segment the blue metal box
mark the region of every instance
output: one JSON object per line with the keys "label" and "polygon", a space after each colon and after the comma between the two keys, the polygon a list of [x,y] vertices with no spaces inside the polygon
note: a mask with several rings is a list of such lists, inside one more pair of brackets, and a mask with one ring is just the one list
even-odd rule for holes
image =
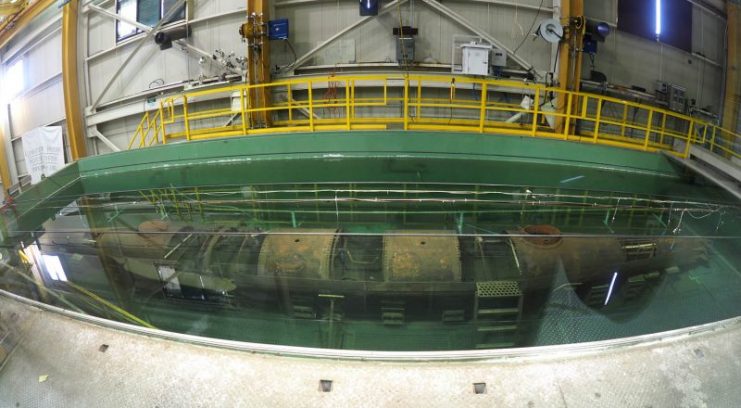
{"label": "blue metal box", "polygon": [[268,38],[271,40],[287,40],[289,35],[289,23],[288,19],[278,19],[276,20],[272,20],[268,22]]}

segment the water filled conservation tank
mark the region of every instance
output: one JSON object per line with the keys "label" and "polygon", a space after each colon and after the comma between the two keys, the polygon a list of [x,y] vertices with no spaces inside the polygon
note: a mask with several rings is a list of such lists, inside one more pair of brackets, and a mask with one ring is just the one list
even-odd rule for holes
{"label": "water filled conservation tank", "polygon": [[[716,188],[676,174],[663,156],[623,150],[622,168],[580,162],[581,157],[612,157],[613,149],[576,143],[558,151],[556,141],[464,134],[391,131],[353,134],[317,133],[226,139],[139,150],[111,156],[90,157],[47,178],[0,210],[0,290],[80,313],[171,332],[270,345],[333,349],[391,351],[454,351],[578,343],[666,331],[738,316],[741,310],[740,246],[741,210],[736,200]],[[335,151],[331,157],[300,152]],[[502,157],[507,142],[512,149]]]}

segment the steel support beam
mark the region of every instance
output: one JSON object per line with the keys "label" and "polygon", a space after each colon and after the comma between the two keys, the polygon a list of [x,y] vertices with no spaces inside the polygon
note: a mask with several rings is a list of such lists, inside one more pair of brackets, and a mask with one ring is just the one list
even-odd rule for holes
{"label": "steel support beam", "polygon": [[0,3],[0,16],[9,16],[17,13],[23,10],[28,4],[27,0],[23,1],[11,2],[9,1]]}
{"label": "steel support beam", "polygon": [[[153,31],[153,28],[130,19],[124,17],[95,5],[92,4],[87,7],[91,10],[113,19],[132,25],[145,32]],[[213,54],[210,53],[192,45],[181,39],[173,42],[178,45],[198,55],[209,59],[213,58]],[[237,74],[242,75],[241,71],[235,68],[225,67],[228,70]]]}
{"label": "steel support beam", "polygon": [[531,4],[519,4],[516,2],[511,2],[495,0],[453,0],[465,3],[474,2],[506,7],[516,8],[524,10],[528,10],[539,11],[549,13],[553,13],[553,8],[545,6],[541,7],[537,5]]}
{"label": "steel support beam", "polygon": [[[246,9],[237,9],[198,18],[187,20],[187,24],[192,27],[212,21],[220,18],[238,14],[244,14]],[[123,43],[115,45],[115,46],[86,57],[85,60],[89,62],[103,57],[109,54],[117,51],[134,43],[142,40],[144,36],[135,36]],[[128,22],[133,21],[124,18],[114,13],[110,12],[105,14],[107,16],[123,22]],[[199,50],[183,40],[177,40],[176,43],[189,49]],[[87,10],[88,13],[93,9],[86,7],[83,13]],[[212,58],[212,54],[206,53],[208,58]],[[186,24],[184,23],[176,23],[172,25],[175,27],[179,24]],[[147,31],[153,29],[147,25]]]}
{"label": "steel support beam", "polygon": [[89,132],[92,137],[95,137],[102,141],[105,145],[109,147],[113,152],[118,152],[122,150],[116,145],[108,138],[99,131],[96,126],[89,127]]}
{"label": "steel support beam", "polygon": [[423,2],[443,16],[447,17],[460,25],[469,31],[484,39],[498,48],[507,52],[509,58],[525,69],[539,76],[541,75],[535,70],[534,66],[524,59],[516,54],[502,43],[487,32],[475,26],[462,16],[451,9],[435,0],[421,0]]}
{"label": "steel support beam", "polygon": [[28,53],[45,42],[47,40],[61,31],[61,20],[62,18],[61,13],[54,17],[50,18],[46,23],[38,27],[33,31],[29,33],[24,33],[24,43],[7,48],[6,52],[3,56],[3,63],[6,64],[17,59],[18,57]]}
{"label": "steel support beam", "polygon": [[78,66],[78,30],[79,0],[71,0],[63,7],[62,28],[62,72],[67,133],[71,154],[71,159],[76,161],[87,155],[86,139],[84,128],[84,119],[80,108],[81,104],[79,93]]}
{"label": "steel support beam", "polygon": [[[341,37],[375,18],[377,16],[368,16],[360,19],[339,31],[329,38],[321,43],[305,54],[297,58],[295,62],[288,67],[294,69],[304,65],[307,62],[317,53],[325,48]],[[407,2],[409,0],[395,0],[389,3],[380,10],[378,16],[383,15],[393,10],[398,6]]]}
{"label": "steel support beam", "polygon": [[0,48],[4,47],[17,33],[38,15],[52,5],[57,3],[57,0],[40,0],[35,3],[27,7],[21,12],[6,20],[0,28]]}
{"label": "steel support beam", "polygon": [[736,131],[739,125],[738,121],[741,114],[741,26],[741,2],[737,1],[727,1],[727,57],[725,87],[724,95],[722,124],[724,128],[730,131]]}
{"label": "steel support beam", "polygon": [[91,10],[111,18],[125,23],[136,27],[144,32],[148,32],[152,30],[152,27],[148,26],[137,21],[126,18],[116,13],[95,5],[93,4],[86,6]]}
{"label": "steel support beam", "polygon": [[[530,10],[539,10],[537,5],[525,4],[518,4],[517,2],[497,0],[452,0],[457,2],[468,3],[472,2],[489,4],[499,6],[516,8]],[[277,8],[316,3],[327,3],[331,1],[337,2],[334,0],[283,0],[285,1],[276,2],[275,7]],[[540,10],[545,12],[551,12],[554,10],[550,7],[542,7]]]}
{"label": "steel support beam", "polygon": [[146,42],[154,36],[154,35],[164,23],[170,19],[185,2],[185,0],[180,0],[174,3],[159,22],[151,30],[147,32],[143,39],[137,44],[135,48],[127,57],[108,81],[95,101],[89,108],[93,111],[100,103],[109,90],[112,85],[119,76]]}
{"label": "steel support beam", "polygon": [[[709,3],[704,0],[686,0],[690,3],[710,14],[715,16],[721,19],[721,20],[725,20],[727,16],[724,11],[719,9],[713,5]],[[731,1],[733,0],[726,0]]]}

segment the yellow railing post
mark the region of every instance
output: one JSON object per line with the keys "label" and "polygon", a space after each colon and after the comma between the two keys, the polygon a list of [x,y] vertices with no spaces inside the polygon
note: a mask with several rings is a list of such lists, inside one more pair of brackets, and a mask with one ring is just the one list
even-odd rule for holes
{"label": "yellow railing post", "polygon": [[308,81],[308,88],[309,110],[309,123],[310,129],[312,132],[315,130],[314,119],[314,112],[313,89],[313,85],[312,81]]}
{"label": "yellow railing post", "polygon": [[162,134],[162,144],[166,144],[165,122],[164,115],[163,101],[160,101],[158,109],[159,110],[160,122],[160,126]]}
{"label": "yellow railing post", "polygon": [[573,100],[573,95],[572,93],[568,93],[567,100],[567,109],[566,116],[564,122],[564,130],[563,134],[564,136],[564,140],[568,140],[569,132],[570,132],[571,120],[571,116]]}
{"label": "yellow railing post", "polygon": [[533,118],[531,132],[531,136],[535,137],[537,129],[538,119],[540,100],[540,88],[536,88],[533,110]]}
{"label": "yellow railing post", "polygon": [[186,140],[190,141],[191,140],[190,131],[190,127],[188,113],[188,105],[187,96],[183,94],[183,113],[185,132],[186,136]]}
{"label": "yellow railing post", "polygon": [[688,133],[686,142],[684,152],[682,157],[686,159],[687,158],[689,157],[689,153],[691,144],[691,139],[694,132],[694,120],[690,120]]}
{"label": "yellow railing post", "polygon": [[415,114],[415,118],[418,122],[421,119],[422,115],[421,116],[422,104],[422,80],[418,78],[417,83],[417,94],[416,103]]}
{"label": "yellow railing post", "polygon": [[707,138],[708,125],[706,123],[703,127],[702,141],[698,144],[703,144],[706,142]]}
{"label": "yellow railing post", "polygon": [[596,144],[599,138],[599,131],[601,119],[602,107],[602,100],[601,98],[597,98],[597,109],[594,128],[593,142]]}
{"label": "yellow railing post", "polygon": [[127,149],[131,149],[133,146],[135,141],[140,138],[140,134],[142,130],[142,122],[140,122],[135,131],[134,136],[130,139],[129,144]]}
{"label": "yellow railing post", "polygon": [[486,110],[488,95],[488,85],[485,81],[482,85],[481,92],[480,114],[479,131],[480,133],[484,133],[484,131],[486,116],[487,111]]}
{"label": "yellow railing post", "polygon": [[[245,88],[239,88],[240,98],[240,112],[242,124],[242,131],[244,135],[248,135],[247,118],[246,108],[245,99],[246,101],[245,94]],[[289,100],[290,102],[290,97]]]}
{"label": "yellow railing post", "polygon": [[348,131],[351,130],[351,117],[350,110],[351,106],[350,99],[350,87],[349,80],[345,80],[345,104],[346,124],[346,128]]}
{"label": "yellow railing post", "polygon": [[[142,127],[142,131],[140,137],[140,148],[145,146],[146,144],[146,137],[149,131],[149,114],[148,110],[145,114],[143,121]],[[145,127],[146,124],[146,129]]]}
{"label": "yellow railing post", "polygon": [[287,94],[288,114],[288,118],[289,124],[292,124],[293,120],[293,104],[292,89],[291,84],[287,84]]}
{"label": "yellow railing post", "polygon": [[[703,121],[659,107],[650,106],[607,96],[572,91],[554,90],[536,84],[524,85],[513,81],[460,78],[444,75],[377,75],[355,75],[290,79],[258,86],[236,85],[220,88],[189,91],[180,95],[160,99],[158,108],[144,113],[129,143],[130,149],[138,143],[140,148],[158,143],[168,144],[168,138],[176,136],[192,140],[208,137],[234,136],[255,133],[275,133],[297,129],[324,130],[385,129],[391,124],[402,124],[405,130],[421,128],[430,130],[509,133],[539,137],[554,137],[566,140],[572,138],[640,150],[667,150],[679,156],[683,154],[670,145],[672,140],[681,140],[684,136],[671,125],[674,118],[678,123],[693,123],[686,139],[687,143],[707,145],[715,154],[739,156],[732,148],[725,144],[727,136],[734,140],[741,136]],[[287,104],[274,108],[251,107],[248,92],[260,87],[286,87],[288,98]],[[209,100],[220,97],[226,92],[233,94],[238,89],[240,93],[239,98],[240,113],[227,107],[190,111],[189,100]],[[500,87],[531,94],[533,105],[527,109],[519,109],[511,104],[488,100],[490,93],[500,93]],[[250,129],[251,115],[276,109],[285,110],[287,105],[287,121],[272,122],[266,129]],[[559,104],[565,104],[552,115],[561,118],[557,131],[543,131],[544,116],[551,116],[550,110],[541,110],[543,103],[552,92],[558,92]],[[323,85],[324,81],[336,83],[344,81],[345,101],[332,96],[329,103],[321,97],[315,100],[314,82]],[[532,113],[532,122],[519,128],[497,115],[512,110],[520,111],[519,116]],[[378,96],[357,95],[355,86],[358,81],[367,86],[383,86],[383,104]],[[315,109],[324,107],[346,110],[346,118],[316,118]],[[225,125],[207,126],[201,122],[225,116],[234,117],[242,116],[242,129],[231,120]],[[573,133],[575,123],[581,120],[593,123],[594,134],[590,137]],[[449,99],[441,95],[424,97],[424,87],[444,86],[449,81]],[[451,110],[451,118],[435,117],[423,117],[424,108]],[[468,91],[473,83],[474,97],[456,98],[457,80]],[[631,109],[646,111],[649,122],[631,121]],[[608,115],[606,103],[623,107],[622,117]],[[396,114],[388,117],[380,108],[378,112],[362,109],[371,106],[396,109]],[[308,90],[308,99],[294,100],[295,86]],[[308,113],[309,121],[292,114],[296,108]],[[176,125],[181,130],[168,134],[166,125]],[[178,98],[182,98],[182,112],[178,113],[175,105]],[[388,89],[390,80],[397,89],[397,97]],[[398,95],[399,79],[403,79],[403,96]],[[476,104],[475,95],[478,85],[481,99]],[[597,104],[592,112],[592,100]],[[643,130],[644,140],[639,139]]]}
{"label": "yellow railing post", "polygon": [[650,140],[651,131],[653,122],[653,115],[654,111],[653,110],[649,110],[649,114],[647,120],[647,126],[646,131],[643,148],[644,150],[648,150],[648,148]]}
{"label": "yellow railing post", "polygon": [[155,111],[152,115],[152,120],[150,125],[153,129],[154,133],[154,137],[152,141],[148,144],[150,146],[154,144],[159,142],[159,138],[160,126],[158,125],[158,121],[159,111]]}
{"label": "yellow railing post", "polygon": [[582,101],[580,117],[583,119],[587,119],[588,109],[588,95],[582,95]]}
{"label": "yellow railing post", "polygon": [[384,100],[383,104],[386,105],[388,105],[388,80],[386,79],[384,79],[384,89],[383,87],[384,93]]}
{"label": "yellow railing post", "polygon": [[354,120],[355,112],[355,81],[350,79],[349,83],[350,97],[349,95],[350,101],[350,110],[348,113],[350,116],[351,120]]}
{"label": "yellow railing post", "polygon": [[159,141],[159,127],[157,121],[158,113],[159,112],[155,111],[152,114],[151,122],[149,125],[150,128],[152,128],[154,140],[151,141],[147,144],[150,146],[155,143]]}
{"label": "yellow railing post", "polygon": [[404,79],[404,86],[403,109],[403,128],[405,131],[408,130],[409,120],[409,78],[407,74]]}

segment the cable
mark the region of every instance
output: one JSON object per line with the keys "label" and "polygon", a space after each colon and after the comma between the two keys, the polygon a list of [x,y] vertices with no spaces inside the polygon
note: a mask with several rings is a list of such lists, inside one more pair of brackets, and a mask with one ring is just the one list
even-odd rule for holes
{"label": "cable", "polygon": [[294,61],[290,64],[288,66],[294,65],[298,58],[295,50],[290,41],[286,38],[284,41],[287,45],[293,55]]}
{"label": "cable", "polygon": [[161,77],[150,82],[148,88],[151,89],[153,88],[153,85],[158,86],[164,86],[165,84],[164,78],[163,80]]}
{"label": "cable", "polygon": [[402,15],[401,6],[401,2],[397,4],[398,15],[399,17],[399,33],[398,40],[400,43],[402,51],[402,61],[399,62],[406,71],[408,76],[409,66],[408,55],[406,51],[406,48],[404,40],[404,32]]}
{"label": "cable", "polygon": [[540,4],[530,27],[528,30],[528,34],[524,36],[522,40],[512,53],[512,54],[516,54],[519,49],[520,49],[527,39],[531,33],[536,23],[543,6],[545,0],[541,0]]}
{"label": "cable", "polygon": [[551,72],[555,73],[558,66],[560,53],[561,49],[562,42],[559,42],[557,48],[556,56],[554,60],[554,64],[552,69]]}

